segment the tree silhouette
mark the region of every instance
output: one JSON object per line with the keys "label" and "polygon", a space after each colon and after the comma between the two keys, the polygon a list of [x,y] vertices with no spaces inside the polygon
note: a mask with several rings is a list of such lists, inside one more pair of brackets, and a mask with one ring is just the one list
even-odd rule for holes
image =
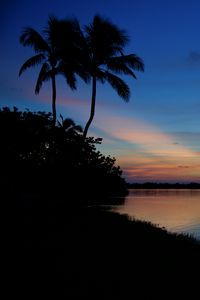
{"label": "tree silhouette", "polygon": [[41,64],[41,67],[36,84],[35,93],[38,94],[44,82],[51,80],[52,84],[52,104],[53,124],[55,127],[56,119],[56,75],[60,74],[64,75],[65,79],[72,90],[76,90],[76,80],[75,73],[82,77],[87,82],[87,77],[79,66],[78,59],[75,59],[75,55],[78,55],[78,40],[81,36],[80,28],[77,19],[58,20],[55,16],[49,16],[47,27],[43,31],[44,36],[31,27],[26,27],[20,37],[20,43],[24,46],[32,47],[36,54],[27,60],[20,69],[19,76],[27,69]]}
{"label": "tree silhouette", "polygon": [[60,114],[61,121],[58,121],[58,123],[59,127],[63,129],[63,130],[69,134],[70,133],[74,135],[76,135],[82,133],[82,131],[83,131],[81,126],[80,125],[76,125],[74,121],[72,119],[68,118],[64,119],[62,115]]}
{"label": "tree silhouette", "polygon": [[4,191],[4,195],[8,194],[11,198],[14,192],[18,198],[21,193],[36,194],[46,206],[46,201],[50,201],[56,205],[62,200],[65,206],[72,205],[85,205],[98,202],[102,204],[118,203],[115,199],[109,197],[118,196],[124,196],[127,192],[125,180],[122,177],[122,171],[115,163],[115,158],[103,155],[100,151],[97,150],[96,145],[101,143],[101,138],[96,139],[92,137],[88,137],[83,142],[82,132],[82,128],[69,118],[65,119],[63,118],[52,128],[51,113],[40,112],[34,113],[30,111],[20,112],[15,107],[13,111],[6,107],[0,110],[0,138],[1,142],[0,153],[0,163],[1,167],[0,178],[0,189]]}
{"label": "tree silhouette", "polygon": [[136,79],[136,76],[132,70],[144,71],[144,65],[141,59],[135,54],[124,55],[124,47],[128,44],[129,40],[125,31],[120,29],[110,21],[98,15],[95,15],[93,21],[90,25],[85,27],[85,36],[87,44],[88,54],[87,68],[92,80],[92,93],[90,117],[89,118],[84,129],[83,137],[85,140],[90,125],[94,117],[95,112],[96,90],[97,81],[103,83],[107,81],[124,101],[129,101],[130,95],[130,90],[127,84],[119,77],[115,74],[121,74],[130,75]]}

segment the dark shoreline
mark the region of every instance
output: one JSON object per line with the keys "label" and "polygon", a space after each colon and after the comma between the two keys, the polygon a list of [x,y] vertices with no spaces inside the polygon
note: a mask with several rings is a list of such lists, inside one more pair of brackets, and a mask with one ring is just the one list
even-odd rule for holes
{"label": "dark shoreline", "polygon": [[[15,293],[19,293],[24,300],[28,295],[35,296],[39,294],[45,297],[76,299],[128,299],[165,299],[160,296],[160,288],[164,290],[165,295],[170,299],[171,295],[177,298],[189,295],[191,300],[198,290],[198,274],[200,266],[200,246],[196,239],[186,235],[170,233],[147,222],[131,220],[127,216],[95,207],[86,208],[74,207],[69,209],[65,206],[56,209],[40,210],[36,207],[31,209],[19,210],[12,226],[14,238],[11,242],[8,270],[12,270],[12,276],[9,282],[14,288]],[[13,244],[15,249],[13,253]]]}

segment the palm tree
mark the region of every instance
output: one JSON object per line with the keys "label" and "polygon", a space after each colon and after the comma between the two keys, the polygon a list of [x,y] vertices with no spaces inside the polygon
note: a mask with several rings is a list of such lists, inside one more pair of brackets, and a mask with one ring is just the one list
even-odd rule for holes
{"label": "palm tree", "polygon": [[76,89],[76,79],[75,74],[77,74],[87,81],[87,77],[80,67],[78,67],[78,61],[73,58],[77,52],[78,46],[78,39],[82,34],[77,20],[73,19],[63,20],[59,20],[53,16],[49,16],[47,27],[43,32],[44,36],[31,27],[26,27],[20,37],[20,43],[24,46],[32,47],[36,54],[27,60],[19,70],[19,77],[26,69],[40,65],[41,67],[35,87],[35,93],[38,94],[44,82],[51,80],[52,86],[52,106],[53,124],[55,127],[56,119],[56,74],[62,74],[66,79],[67,83],[73,91]]}
{"label": "palm tree", "polygon": [[82,127],[80,125],[76,125],[74,121],[70,118],[68,118],[64,119],[62,115],[60,113],[61,123],[59,120],[58,123],[59,127],[63,129],[63,131],[69,134],[73,134],[71,135],[76,136],[83,132]]}
{"label": "palm tree", "polygon": [[129,41],[125,31],[120,29],[108,20],[98,15],[96,15],[90,25],[85,27],[85,36],[88,52],[87,68],[92,80],[92,93],[90,117],[89,118],[84,129],[83,136],[84,140],[86,138],[89,127],[94,117],[95,112],[96,94],[96,89],[97,81],[104,83],[106,80],[124,101],[128,102],[130,97],[130,90],[127,84],[119,77],[115,74],[121,74],[130,75],[136,79],[136,74],[131,70],[144,71],[144,65],[141,59],[135,54],[124,55],[124,48]]}

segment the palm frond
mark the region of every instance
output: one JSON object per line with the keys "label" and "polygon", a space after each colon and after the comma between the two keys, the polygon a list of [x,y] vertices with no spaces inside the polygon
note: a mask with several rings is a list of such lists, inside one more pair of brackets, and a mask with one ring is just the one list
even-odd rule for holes
{"label": "palm frond", "polygon": [[40,64],[45,58],[46,57],[42,54],[38,54],[28,59],[21,67],[19,72],[19,76],[27,69],[31,67],[34,67]]}
{"label": "palm frond", "polygon": [[55,70],[56,74],[60,74],[63,75],[66,80],[67,84],[69,85],[72,90],[76,90],[76,81],[77,81],[76,79],[74,70],[72,65],[69,64],[71,63],[60,62],[60,64],[58,66]]}
{"label": "palm frond", "polygon": [[89,83],[91,79],[91,75],[87,67],[86,68],[84,64],[80,64],[78,61],[75,65],[74,70],[75,74],[77,74],[85,83]]}
{"label": "palm frond", "polygon": [[102,16],[97,14],[97,15],[94,16],[93,23],[88,26],[93,29],[93,31],[97,33],[97,34],[105,37],[105,39],[111,38],[111,40],[110,42],[116,46],[125,47],[128,42],[129,42],[129,38],[126,31],[122,29],[120,29],[107,18],[103,17]]}
{"label": "palm frond", "polygon": [[95,75],[98,81],[99,81],[103,84],[104,84],[106,79],[105,75],[105,71],[103,69],[99,68],[95,71]]}
{"label": "palm frond", "polygon": [[135,54],[132,54],[128,55],[122,55],[121,58],[127,66],[133,69],[134,70],[135,70],[139,71],[144,72],[144,63],[142,59]]}
{"label": "palm frond", "polygon": [[76,84],[77,81],[74,73],[72,72],[63,72],[63,74],[65,78],[67,83],[72,90],[76,90],[77,87]]}
{"label": "palm frond", "polygon": [[77,86],[76,85],[77,80],[76,79],[74,72],[73,73],[70,69],[69,71],[65,69],[60,72],[65,78],[67,83],[72,90],[76,90]]}
{"label": "palm frond", "polygon": [[42,66],[40,71],[38,77],[35,89],[35,94],[39,94],[41,88],[43,83],[44,82],[50,79],[52,75],[50,72],[49,65],[46,63],[45,62]]}
{"label": "palm frond", "polygon": [[118,74],[132,75],[131,76],[136,79],[136,76],[134,72],[125,64],[124,64],[123,60],[119,60],[118,57],[113,57],[109,59],[106,63],[107,64],[105,64],[108,70]]}
{"label": "palm frond", "polygon": [[46,38],[48,42],[52,49],[56,50],[59,54],[60,56],[72,54],[75,55],[74,52],[80,45],[80,39],[83,39],[82,33],[78,20],[75,18],[68,18],[59,20],[55,16],[51,15],[50,15],[48,20],[48,24],[45,30],[44,31],[46,35]]}
{"label": "palm frond", "polygon": [[126,102],[128,102],[130,97],[130,90],[128,86],[122,79],[115,75],[107,71],[104,73],[105,78],[113,88],[114,89],[115,89],[119,96]]}
{"label": "palm frond", "polygon": [[144,64],[142,60],[137,56],[134,54],[130,54],[132,55],[125,55],[114,57],[109,58],[106,62],[106,65],[108,69],[113,71],[113,72],[125,74],[133,76],[135,78],[137,77],[131,69],[144,72]]}
{"label": "palm frond", "polygon": [[68,73],[74,73],[74,74],[79,76],[85,83],[90,83],[91,73],[90,63],[85,54],[81,54],[80,52],[82,52],[78,50],[73,52],[75,53],[67,55],[67,53],[64,54],[60,61],[58,65],[58,68],[64,76]]}
{"label": "palm frond", "polygon": [[86,39],[96,58],[99,62],[99,64],[103,63],[103,58],[108,57],[119,54],[123,49],[127,43],[128,43],[129,39],[126,33],[126,31],[120,29],[109,20],[102,17],[98,15],[97,14],[94,18],[92,23],[87,26],[85,26],[86,38]]}
{"label": "palm frond", "polygon": [[45,52],[43,51],[49,52],[50,50],[48,45],[44,38],[41,36],[39,32],[38,32],[34,29],[30,27],[25,27],[22,34],[21,33],[20,39],[20,43],[24,46],[29,46],[33,48],[36,53],[39,52]]}
{"label": "palm frond", "polygon": [[44,33],[49,46],[50,46],[51,50],[52,50],[59,46],[60,38],[60,36],[62,32],[60,25],[62,23],[53,15],[49,15],[47,26],[44,30]]}

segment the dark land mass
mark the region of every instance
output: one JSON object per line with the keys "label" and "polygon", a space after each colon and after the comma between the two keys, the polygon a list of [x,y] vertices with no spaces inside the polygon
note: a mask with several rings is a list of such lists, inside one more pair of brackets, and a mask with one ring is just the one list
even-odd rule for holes
{"label": "dark land mass", "polygon": [[198,183],[193,182],[189,183],[158,183],[150,182],[146,182],[144,183],[127,183],[127,188],[130,189],[200,189],[200,184]]}
{"label": "dark land mass", "polygon": [[64,207],[49,209],[35,207],[16,210],[14,215],[10,216],[13,220],[9,222],[10,230],[7,257],[8,286],[6,295],[20,295],[21,300],[40,297],[54,299],[151,299],[180,299],[185,298],[194,300],[199,291],[200,245],[192,238],[182,235],[171,234],[148,223],[136,221],[131,221],[125,216],[95,208],[70,208]]}
{"label": "dark land mass", "polygon": [[2,232],[3,242],[2,266],[4,264],[2,285],[5,290],[6,298],[35,299],[135,299],[198,299],[199,287],[200,254],[200,245],[195,239],[184,235],[169,234],[166,230],[155,227],[148,223],[131,220],[126,216],[120,215],[100,207],[99,205],[118,204],[119,198],[115,201],[115,196],[121,196],[121,203],[127,192],[126,182],[122,179],[120,168],[115,165],[115,160],[110,157],[106,157],[96,150],[95,146],[98,141],[90,138],[83,142],[80,130],[69,118],[53,128],[50,116],[44,113],[35,114],[28,112],[21,112],[5,108],[0,111],[0,131],[1,145],[0,149],[1,169],[1,199],[3,228]]}

